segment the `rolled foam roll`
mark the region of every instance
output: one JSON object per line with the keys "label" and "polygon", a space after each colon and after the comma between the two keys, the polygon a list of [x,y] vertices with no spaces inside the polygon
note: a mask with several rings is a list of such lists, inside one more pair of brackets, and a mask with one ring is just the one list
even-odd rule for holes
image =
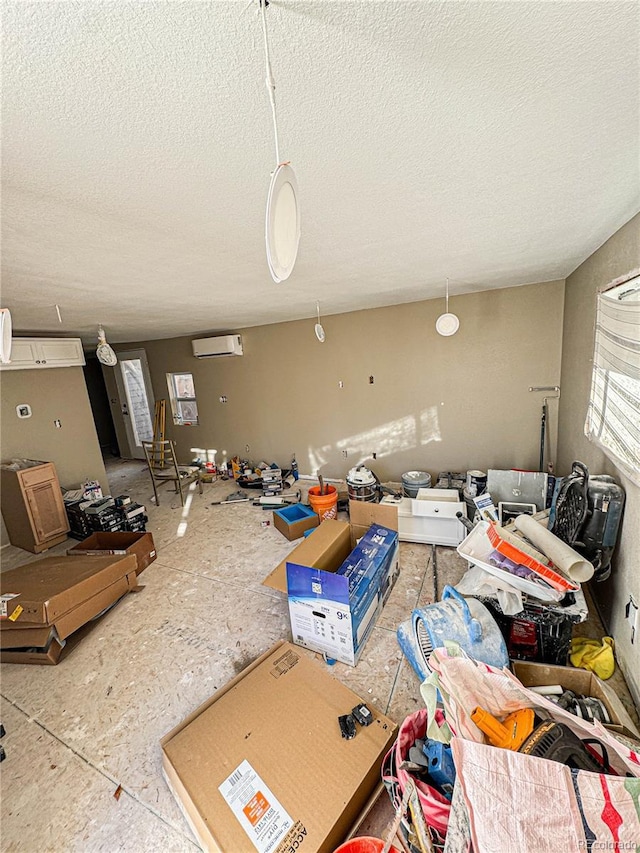
{"label": "rolled foam roll", "polygon": [[515,526],[531,543],[541,551],[563,572],[576,583],[583,583],[589,580],[594,574],[594,568],[592,564],[554,534],[530,516],[525,514],[515,517]]}

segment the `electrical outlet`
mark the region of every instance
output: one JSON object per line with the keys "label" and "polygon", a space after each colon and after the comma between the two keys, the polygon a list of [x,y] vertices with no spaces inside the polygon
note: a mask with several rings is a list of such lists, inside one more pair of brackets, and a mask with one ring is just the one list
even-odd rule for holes
{"label": "electrical outlet", "polygon": [[345,458],[347,458],[348,454],[347,450],[343,450],[342,452],[342,456]]}
{"label": "electrical outlet", "polygon": [[631,644],[634,644],[640,630],[640,609],[632,596],[629,596],[629,600],[625,606],[625,618],[630,621],[631,627]]}
{"label": "electrical outlet", "polygon": [[250,452],[250,446],[251,445],[247,444],[245,446],[245,452],[248,453]]}
{"label": "electrical outlet", "polygon": [[344,388],[344,382],[341,380],[339,380],[338,385],[339,388],[342,389]]}
{"label": "electrical outlet", "polygon": [[375,376],[371,375],[369,377],[369,384],[374,384],[374,377]]}
{"label": "electrical outlet", "polygon": [[55,419],[54,421],[54,425],[57,429],[61,429],[62,427],[61,421],[59,419]]}

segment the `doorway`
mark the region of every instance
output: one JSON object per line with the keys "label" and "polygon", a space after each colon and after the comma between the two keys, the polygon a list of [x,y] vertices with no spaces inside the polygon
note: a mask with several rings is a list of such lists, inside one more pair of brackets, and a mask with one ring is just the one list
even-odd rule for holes
{"label": "doorway", "polygon": [[145,350],[137,349],[118,353],[118,362],[114,369],[120,408],[123,418],[128,446],[126,455],[130,458],[145,459],[141,441],[153,440],[153,422],[154,398]]}
{"label": "doorway", "polygon": [[85,364],[83,368],[86,385],[101,452],[104,460],[120,456],[118,441],[102,367],[97,358],[85,352]]}

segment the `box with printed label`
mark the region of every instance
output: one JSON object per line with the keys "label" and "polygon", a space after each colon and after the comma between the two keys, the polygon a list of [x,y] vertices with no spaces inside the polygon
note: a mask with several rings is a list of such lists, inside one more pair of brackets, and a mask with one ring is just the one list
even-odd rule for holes
{"label": "box with printed label", "polygon": [[395,739],[397,725],[372,707],[373,724],[359,728],[353,740],[343,739],[337,719],[363,701],[302,650],[282,641],[249,666],[161,740],[164,776],[203,849],[220,853],[255,851],[262,853],[332,853],[347,836],[379,782],[383,757]]}
{"label": "box with printed label", "polygon": [[395,581],[398,571],[398,535],[396,531],[378,524],[373,524],[343,563],[332,570],[328,570],[287,562],[288,601],[293,641],[341,662],[355,666]]}

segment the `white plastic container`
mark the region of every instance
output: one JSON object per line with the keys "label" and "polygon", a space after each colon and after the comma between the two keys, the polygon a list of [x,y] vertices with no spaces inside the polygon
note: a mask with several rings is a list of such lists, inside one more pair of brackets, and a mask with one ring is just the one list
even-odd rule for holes
{"label": "white plastic container", "polygon": [[505,581],[515,588],[542,601],[549,602],[557,602],[562,599],[563,594],[554,589],[541,578],[537,581],[519,577],[491,563],[489,557],[494,550],[487,533],[489,523],[481,520],[462,542],[457,547],[457,552],[471,564],[478,566],[490,574]]}

